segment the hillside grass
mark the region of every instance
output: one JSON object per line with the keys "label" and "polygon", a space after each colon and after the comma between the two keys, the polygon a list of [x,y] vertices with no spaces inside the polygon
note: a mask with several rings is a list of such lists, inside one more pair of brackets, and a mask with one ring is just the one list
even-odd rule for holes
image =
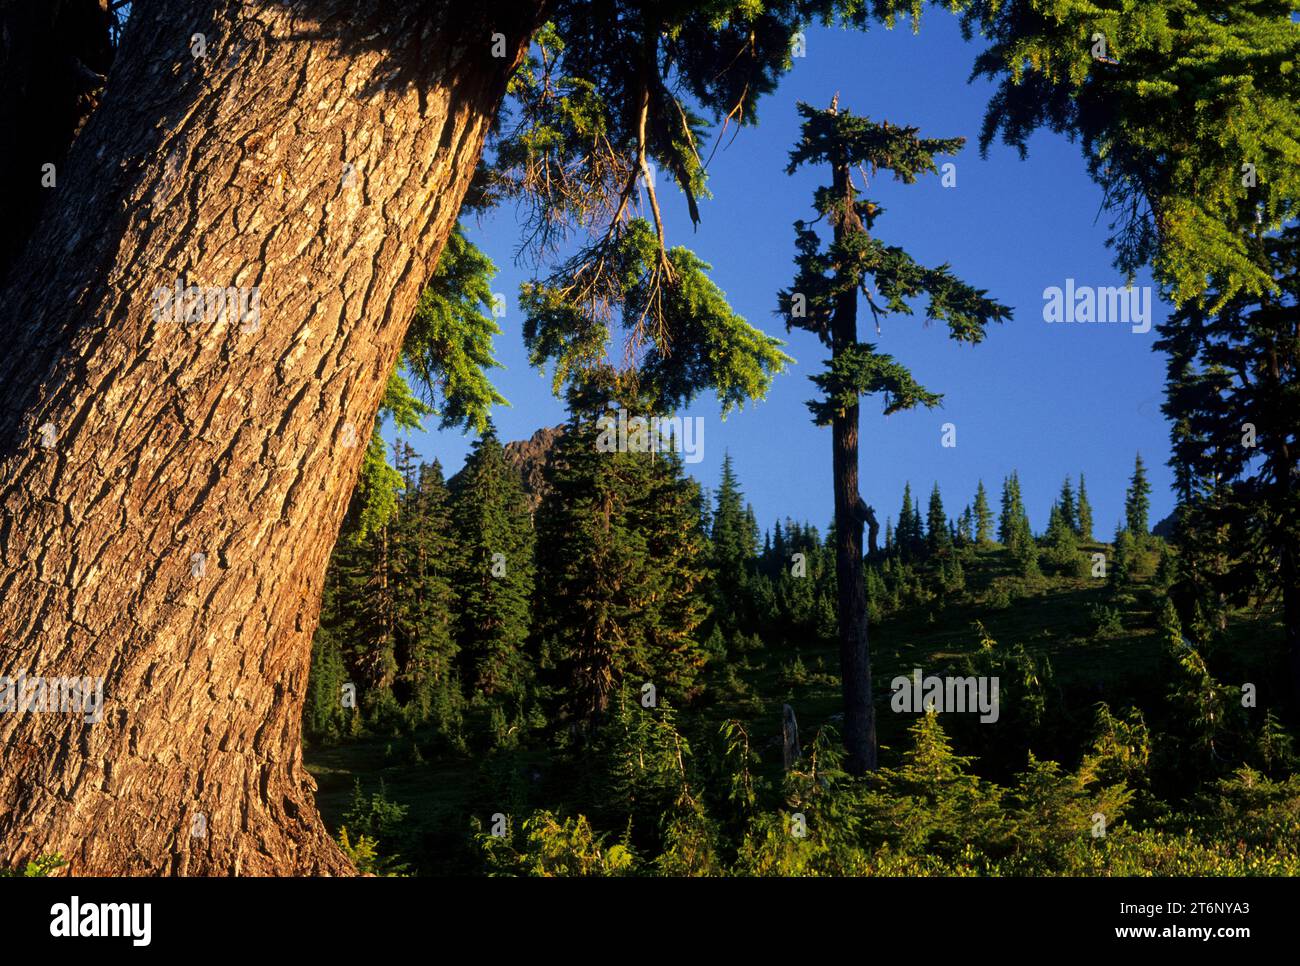
{"label": "hillside grass", "polygon": [[[1004,782],[1031,754],[1075,768],[1089,739],[1098,703],[1104,702],[1116,713],[1138,707],[1155,728],[1168,713],[1165,644],[1159,629],[1151,585],[1155,560],[1142,560],[1121,611],[1122,629],[1100,636],[1092,609],[1110,602],[1104,580],[1056,573],[1028,582],[1018,577],[1010,554],[997,547],[974,551],[965,592],[923,607],[907,607],[870,628],[881,765],[896,765],[917,715],[891,713],[889,681],[918,667],[926,674],[962,673],[963,662],[979,651],[981,638],[993,639],[1000,649],[1018,645],[1047,672],[1044,685],[1051,726],[1003,740],[968,720],[943,720],[958,753],[973,756],[980,776]],[[569,801],[576,775],[545,748],[476,754],[450,751],[428,730],[406,735],[359,737],[335,746],[308,747],[306,765],[318,784],[317,804],[329,828],[337,834],[350,810],[376,794],[404,809],[401,854],[423,856],[419,872],[467,875],[479,870],[481,858],[470,835],[472,819],[487,823],[493,813],[556,808]],[[811,640],[798,646],[766,644],[735,657],[739,688],[718,688],[700,708],[680,709],[679,724],[697,744],[727,720],[742,721],[760,758],[756,771],[775,783],[781,776],[780,732],[783,704],[794,707],[805,747],[822,725],[836,725],[840,712],[838,653],[833,641]],[[1216,679],[1232,686],[1249,680],[1258,687],[1260,706],[1280,709],[1283,720],[1292,721],[1285,693],[1283,630],[1277,616],[1236,613],[1206,658]],[[1014,586],[1011,600],[997,600],[998,589]],[[1107,550],[1103,544],[1081,546],[1083,553]]]}

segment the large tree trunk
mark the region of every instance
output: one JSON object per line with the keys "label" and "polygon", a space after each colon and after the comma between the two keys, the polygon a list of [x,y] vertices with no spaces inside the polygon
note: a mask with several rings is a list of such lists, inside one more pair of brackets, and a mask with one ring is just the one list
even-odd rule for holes
{"label": "large tree trunk", "polygon": [[863,569],[863,520],[855,513],[858,501],[858,406],[854,407],[834,419],[833,426],[837,591],[845,738],[848,755],[846,767],[850,773],[859,775],[876,768],[876,734],[868,637],[868,608]]}
{"label": "large tree trunk", "polygon": [[[863,569],[863,534],[864,518],[859,490],[859,407],[856,403],[833,418],[832,429],[838,611],[845,741],[848,754],[846,768],[851,774],[860,775],[877,767],[877,748],[868,635],[868,606]],[[854,286],[837,298],[832,321],[832,352],[834,356],[857,342],[857,298]],[[848,201],[846,212],[835,224],[835,242],[842,244],[846,230],[845,218],[854,218],[849,164],[843,162],[834,164],[834,194]]]}
{"label": "large tree trunk", "polygon": [[[279,874],[352,872],[318,818],[301,755],[300,722],[323,576],[383,390],[419,294],[449,234],[506,83],[542,13],[542,0],[477,4],[394,2],[359,5],[350,0],[137,0],[102,104],[71,149],[56,192],[0,299],[7,343],[0,372],[0,675],[104,677],[102,721],[71,713],[0,712],[0,867],[59,852],[73,874]],[[258,287],[259,316],[180,322],[153,317],[155,287],[173,287],[182,285]],[[192,35],[203,34],[206,56],[193,57]],[[492,57],[497,32],[507,37],[505,56]]]}

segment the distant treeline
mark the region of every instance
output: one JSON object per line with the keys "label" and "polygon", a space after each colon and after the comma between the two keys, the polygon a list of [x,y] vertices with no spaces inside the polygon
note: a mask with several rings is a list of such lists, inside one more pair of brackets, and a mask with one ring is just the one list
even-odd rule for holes
{"label": "distant treeline", "polygon": [[[729,455],[718,487],[708,502],[675,453],[602,452],[596,445],[598,405],[577,408],[546,456],[542,499],[532,513],[520,477],[493,431],[476,441],[463,469],[448,484],[439,463],[419,463],[407,443],[396,443],[393,462],[402,484],[384,515],[375,515],[373,494],[358,494],[330,563],[305,715],[307,737],[322,740],[432,726],[451,749],[515,747],[533,731],[572,737],[598,726],[620,687],[649,685],[679,709],[707,701],[710,684],[736,688],[735,656],[763,648],[796,648],[835,640],[834,540],[811,525],[786,519],[761,533]],[[980,598],[997,608],[1047,571],[1099,578],[1121,589],[1138,547],[1164,546],[1148,536],[1149,485],[1139,456],[1126,498],[1126,518],[1111,549],[1093,544],[1092,515],[1084,479],[1065,481],[1042,535],[1033,534],[1015,472],[1002,481],[1000,511],[995,514],[982,481],[969,504],[952,518],[936,483],[924,515],[908,484],[897,517],[887,517],[883,543],[867,557],[866,579],[873,622],[907,607],[961,594],[980,548],[1009,549],[1018,574],[995,580]],[[1172,573],[1173,559],[1162,549],[1163,566]]]}

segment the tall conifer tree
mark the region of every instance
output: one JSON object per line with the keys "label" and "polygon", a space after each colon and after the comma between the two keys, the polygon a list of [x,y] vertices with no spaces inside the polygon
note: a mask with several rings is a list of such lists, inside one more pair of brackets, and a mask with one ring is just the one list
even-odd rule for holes
{"label": "tall conifer tree", "polygon": [[752,516],[752,510],[747,510],[730,455],[725,453],[720,484],[716,494],[710,530],[711,562],[713,573],[713,605],[715,618],[728,637],[742,629],[751,630],[751,615],[746,614],[744,607],[748,594],[749,576],[753,569],[757,542],[757,529]]}
{"label": "tall conifer tree", "polygon": [[533,533],[530,515],[518,475],[508,462],[492,427],[476,441],[462,471],[453,479],[451,518],[456,550],[452,583],[459,605],[455,631],[466,685],[474,702],[485,704],[493,713],[497,739],[503,739],[524,718],[534,668],[525,647],[530,628],[530,603],[533,586]]}
{"label": "tall conifer tree", "polygon": [[1030,536],[1026,512],[1023,504],[1018,473],[1014,471],[1004,481],[1001,500],[1001,510],[999,522],[999,542],[1009,548],[1014,549]]}
{"label": "tall conifer tree", "polygon": [[536,633],[552,673],[553,697],[561,717],[588,727],[598,724],[608,711],[612,697],[626,683],[638,694],[646,683],[679,707],[697,697],[704,658],[697,639],[699,626],[709,612],[703,581],[707,571],[707,539],[701,520],[702,501],[698,485],[685,475],[676,452],[608,451],[596,444],[609,425],[605,410],[614,398],[593,379],[589,385],[570,388],[570,419],[547,467],[548,488],[539,511]]}
{"label": "tall conifer tree", "polygon": [[994,516],[989,505],[986,491],[982,480],[979,480],[974,506],[975,528],[975,542],[983,547],[992,543],[993,537]]}
{"label": "tall conifer tree", "polygon": [[409,718],[417,724],[432,720],[443,734],[456,741],[462,698],[454,622],[457,604],[452,586],[454,547],[451,531],[450,500],[439,461],[430,464],[422,464],[413,475],[404,495],[401,518],[405,578],[398,590],[399,630],[398,679]]}
{"label": "tall conifer tree", "polygon": [[1058,505],[1062,523],[1072,531],[1077,531],[1078,525],[1078,512],[1074,492],[1068,475],[1063,482],[1058,501]]}
{"label": "tall conifer tree", "polygon": [[927,532],[926,536],[928,549],[932,553],[939,551],[950,544],[951,540],[946,513],[945,513],[938,483],[933,486],[929,501],[927,516]]}
{"label": "tall conifer tree", "polygon": [[1082,541],[1090,541],[1094,538],[1092,532],[1093,522],[1092,508],[1087,496],[1086,485],[1084,474],[1080,472],[1080,478],[1077,502],[1077,525],[1076,532]]}
{"label": "tall conifer tree", "polygon": [[1166,402],[1162,410],[1171,421],[1172,459],[1179,490],[1177,531],[1181,548],[1180,585],[1205,612],[1219,612],[1224,604],[1242,605],[1254,598],[1280,597],[1294,694],[1300,702],[1300,227],[1294,226],[1272,237],[1257,228],[1247,237],[1256,261],[1274,280],[1278,291],[1259,297],[1241,295],[1228,299],[1218,313],[1190,304],[1161,326],[1158,347],[1168,353]]}
{"label": "tall conifer tree", "polygon": [[1136,457],[1134,472],[1126,492],[1125,505],[1126,527],[1136,540],[1149,535],[1150,484],[1147,480],[1145,466],[1139,453]]}
{"label": "tall conifer tree", "polygon": [[902,364],[858,338],[858,300],[860,292],[877,323],[886,315],[911,313],[910,299],[927,297],[927,319],[946,321],[951,337],[961,342],[981,342],[987,322],[1008,318],[1011,311],[955,277],[946,266],[923,268],[899,247],[885,245],[871,233],[881,208],[862,195],[853,171],[874,176],[883,169],[909,185],[921,174],[937,172],[934,155],[955,153],[963,140],[918,138],[917,130],[855,116],[833,102],[826,111],[801,103],[802,139],[790,153],[789,174],[806,163],[828,167],[831,182],[816,191],[814,205],[819,219],[825,218],[834,236],[828,249],[810,222],[796,221],[797,275],[790,289],[780,293],[779,304],[788,326],[813,331],[832,352],[825,373],[812,377],[823,396],[809,403],[815,423],[832,427],[838,613],[848,770],[860,774],[876,766],[876,744],[863,561],[863,527],[878,524],[859,493],[859,401],[863,395],[883,394],[885,414],[924,405],[936,406],[942,397],[921,387]]}

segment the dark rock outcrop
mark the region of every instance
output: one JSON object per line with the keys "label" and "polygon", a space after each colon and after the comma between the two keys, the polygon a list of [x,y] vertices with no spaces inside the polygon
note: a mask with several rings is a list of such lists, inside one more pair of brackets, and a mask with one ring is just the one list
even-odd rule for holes
{"label": "dark rock outcrop", "polygon": [[509,442],[503,447],[505,459],[519,472],[522,485],[528,500],[530,511],[535,512],[545,492],[545,467],[554,446],[565,429],[561,426],[538,429],[529,439]]}

